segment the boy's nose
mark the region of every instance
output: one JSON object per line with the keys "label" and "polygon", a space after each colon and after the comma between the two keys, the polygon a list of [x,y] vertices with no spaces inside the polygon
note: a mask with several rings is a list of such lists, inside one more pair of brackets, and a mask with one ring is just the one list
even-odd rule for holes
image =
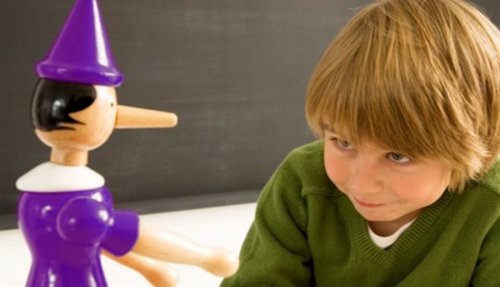
{"label": "boy's nose", "polygon": [[172,113],[154,110],[133,107],[118,105],[117,108],[117,116],[115,124],[115,128],[166,128],[173,127],[177,125],[177,116]]}
{"label": "boy's nose", "polygon": [[361,194],[365,195],[370,194],[374,194],[380,192],[382,188],[381,176],[379,168],[376,163],[367,163],[363,161],[360,161],[353,167],[350,178],[348,183],[348,187],[351,192],[355,194]]}

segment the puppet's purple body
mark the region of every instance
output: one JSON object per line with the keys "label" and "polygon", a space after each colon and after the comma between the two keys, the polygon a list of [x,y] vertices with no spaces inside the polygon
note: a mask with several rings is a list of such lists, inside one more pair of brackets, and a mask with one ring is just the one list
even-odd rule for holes
{"label": "puppet's purple body", "polygon": [[26,287],[101,287],[107,286],[100,260],[100,252],[102,248],[116,255],[122,255],[131,250],[137,239],[138,233],[138,214],[131,212],[119,212],[114,210],[111,195],[106,187],[81,191],[47,193],[23,191],[19,203],[18,213],[19,219],[19,225],[29,245],[32,257],[32,264]]}

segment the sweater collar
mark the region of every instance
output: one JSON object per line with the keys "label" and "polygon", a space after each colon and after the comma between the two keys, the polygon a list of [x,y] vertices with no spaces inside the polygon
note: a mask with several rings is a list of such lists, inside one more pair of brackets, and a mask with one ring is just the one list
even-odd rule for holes
{"label": "sweater collar", "polygon": [[348,211],[351,228],[350,230],[353,240],[352,244],[356,244],[362,251],[366,255],[381,264],[387,263],[406,254],[412,249],[418,248],[420,242],[430,229],[438,220],[456,196],[454,193],[447,191],[442,195],[440,199],[433,204],[427,207],[423,213],[403,232],[393,245],[386,249],[382,249],[375,245],[368,233],[367,222],[354,208],[347,197],[346,200],[350,203]]}

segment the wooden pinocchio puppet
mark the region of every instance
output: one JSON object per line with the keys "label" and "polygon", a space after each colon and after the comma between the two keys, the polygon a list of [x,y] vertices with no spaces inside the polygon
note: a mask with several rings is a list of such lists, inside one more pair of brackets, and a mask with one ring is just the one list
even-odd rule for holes
{"label": "wooden pinocchio puppet", "polygon": [[16,184],[21,193],[18,210],[19,225],[31,250],[32,264],[26,287],[98,287],[107,286],[100,259],[101,253],[140,272],[155,286],[174,286],[176,279],[172,272],[164,268],[164,261],[197,265],[219,276],[228,276],[235,272],[238,262],[236,257],[222,249],[204,247],[168,231],[156,229],[143,223],[135,212],[114,210],[112,197],[103,177],[86,166],[89,151],[102,145],[111,134],[114,128],[135,128],[174,127],[177,122],[176,114],[117,105],[116,88],[122,81],[122,76],[115,66],[96,0],[77,0],[57,40],[45,59],[38,63],[36,68],[39,79],[33,93],[31,109],[32,121],[37,137],[51,148],[50,161],[39,165],[18,179]]}

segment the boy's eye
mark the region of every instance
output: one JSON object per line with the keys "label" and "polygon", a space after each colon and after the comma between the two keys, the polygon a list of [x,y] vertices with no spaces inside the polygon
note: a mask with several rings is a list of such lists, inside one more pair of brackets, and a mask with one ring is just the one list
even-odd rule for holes
{"label": "boy's eye", "polygon": [[389,159],[396,163],[406,163],[410,162],[410,158],[402,154],[394,152],[391,152],[387,155]]}
{"label": "boy's eye", "polygon": [[340,148],[340,149],[347,150],[353,149],[355,147],[348,141],[336,138],[332,138],[332,140],[336,146]]}

